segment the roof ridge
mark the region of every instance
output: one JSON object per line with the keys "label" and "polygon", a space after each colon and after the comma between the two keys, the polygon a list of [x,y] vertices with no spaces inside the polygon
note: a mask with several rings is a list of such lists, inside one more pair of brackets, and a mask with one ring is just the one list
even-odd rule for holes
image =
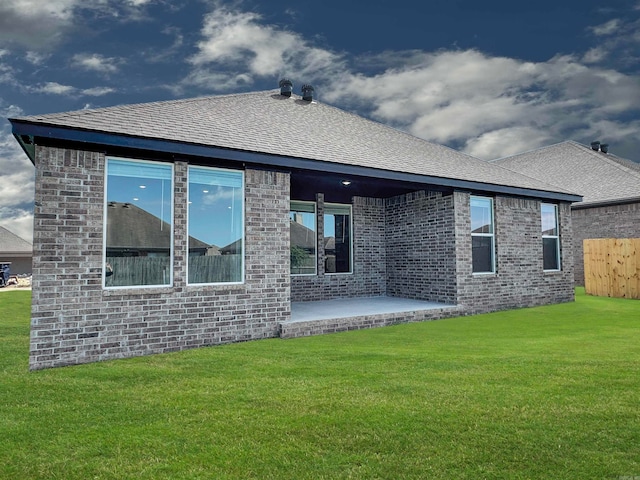
{"label": "roof ridge", "polygon": [[640,180],[640,164],[638,170],[631,167],[622,162],[631,160],[624,159],[613,154],[605,153],[596,151],[589,147],[578,143],[579,142],[572,142],[575,148],[579,148],[586,151],[591,155],[603,160],[611,166],[615,168],[618,168],[626,172],[638,177]]}
{"label": "roof ridge", "polygon": [[486,160],[491,163],[492,163],[507,159],[512,159],[517,157],[535,152],[540,151],[554,147],[564,144],[578,143],[572,140],[566,140],[564,141],[549,145],[546,145],[528,150],[511,155],[509,155],[490,160]]}
{"label": "roof ridge", "polygon": [[[19,251],[28,251],[33,249],[33,245],[29,242],[16,234],[12,232],[8,229],[0,225],[0,241],[7,241],[8,243],[12,242],[14,243],[13,247],[18,247],[19,250],[11,250],[12,252]],[[7,248],[1,246],[0,248]]]}
{"label": "roof ridge", "polygon": [[239,96],[243,96],[263,94],[277,91],[277,89],[271,89],[267,90],[224,94],[203,95],[197,97],[181,98],[177,98],[166,100],[158,100],[146,102],[142,102],[113,105],[105,107],[83,109],[41,114],[37,114],[18,117],[9,118],[9,120],[24,120],[54,118],[66,118],[90,114],[98,112],[113,111],[124,108],[128,109],[143,106],[180,104],[187,104],[194,103],[209,99],[220,98],[229,98]]}

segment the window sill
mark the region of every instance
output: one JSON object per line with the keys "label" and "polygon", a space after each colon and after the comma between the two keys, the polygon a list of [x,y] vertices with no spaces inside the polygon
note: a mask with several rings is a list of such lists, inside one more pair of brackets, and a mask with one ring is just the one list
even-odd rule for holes
{"label": "window sill", "polygon": [[175,292],[175,286],[171,285],[165,286],[152,286],[148,287],[142,286],[116,287],[103,288],[102,293],[102,297],[119,296],[140,296],[158,294],[166,294]]}

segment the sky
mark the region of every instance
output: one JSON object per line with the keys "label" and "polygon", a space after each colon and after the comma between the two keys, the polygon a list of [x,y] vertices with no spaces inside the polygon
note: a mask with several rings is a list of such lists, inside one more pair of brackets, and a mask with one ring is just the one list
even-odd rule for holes
{"label": "sky", "polygon": [[587,144],[595,140],[610,144],[610,153],[640,162],[640,0],[538,0],[532,3],[509,0],[393,0],[236,1],[196,0],[0,0],[0,224],[28,241],[32,239],[34,168],[11,134],[7,117],[59,112],[161,100],[272,89],[283,76],[293,81],[295,94],[305,82],[314,85],[317,100],[348,110],[436,143],[447,145],[482,159],[494,159],[569,140]]}

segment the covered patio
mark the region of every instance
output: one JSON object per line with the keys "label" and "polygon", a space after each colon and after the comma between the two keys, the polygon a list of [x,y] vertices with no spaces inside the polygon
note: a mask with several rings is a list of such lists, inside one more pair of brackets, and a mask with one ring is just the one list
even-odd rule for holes
{"label": "covered patio", "polygon": [[291,302],[291,320],[279,323],[280,338],[291,338],[367,328],[419,321],[441,319],[461,315],[463,310],[460,306],[450,304],[388,296],[377,296],[373,297],[338,298],[326,300]]}

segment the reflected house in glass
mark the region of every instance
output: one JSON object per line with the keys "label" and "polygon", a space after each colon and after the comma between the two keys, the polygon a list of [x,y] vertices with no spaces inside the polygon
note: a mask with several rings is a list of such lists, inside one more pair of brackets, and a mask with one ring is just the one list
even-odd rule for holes
{"label": "reflected house in glass", "polygon": [[[297,336],[433,319],[573,300],[573,249],[570,207],[581,196],[317,101],[317,89],[306,88],[303,97],[286,89],[121,106],[10,119],[15,137],[36,167],[36,187],[30,368],[37,369],[264,338]],[[357,299],[370,304],[393,299],[393,309],[373,313],[337,306],[332,302]],[[310,306],[323,311],[310,319],[296,313]]]}

